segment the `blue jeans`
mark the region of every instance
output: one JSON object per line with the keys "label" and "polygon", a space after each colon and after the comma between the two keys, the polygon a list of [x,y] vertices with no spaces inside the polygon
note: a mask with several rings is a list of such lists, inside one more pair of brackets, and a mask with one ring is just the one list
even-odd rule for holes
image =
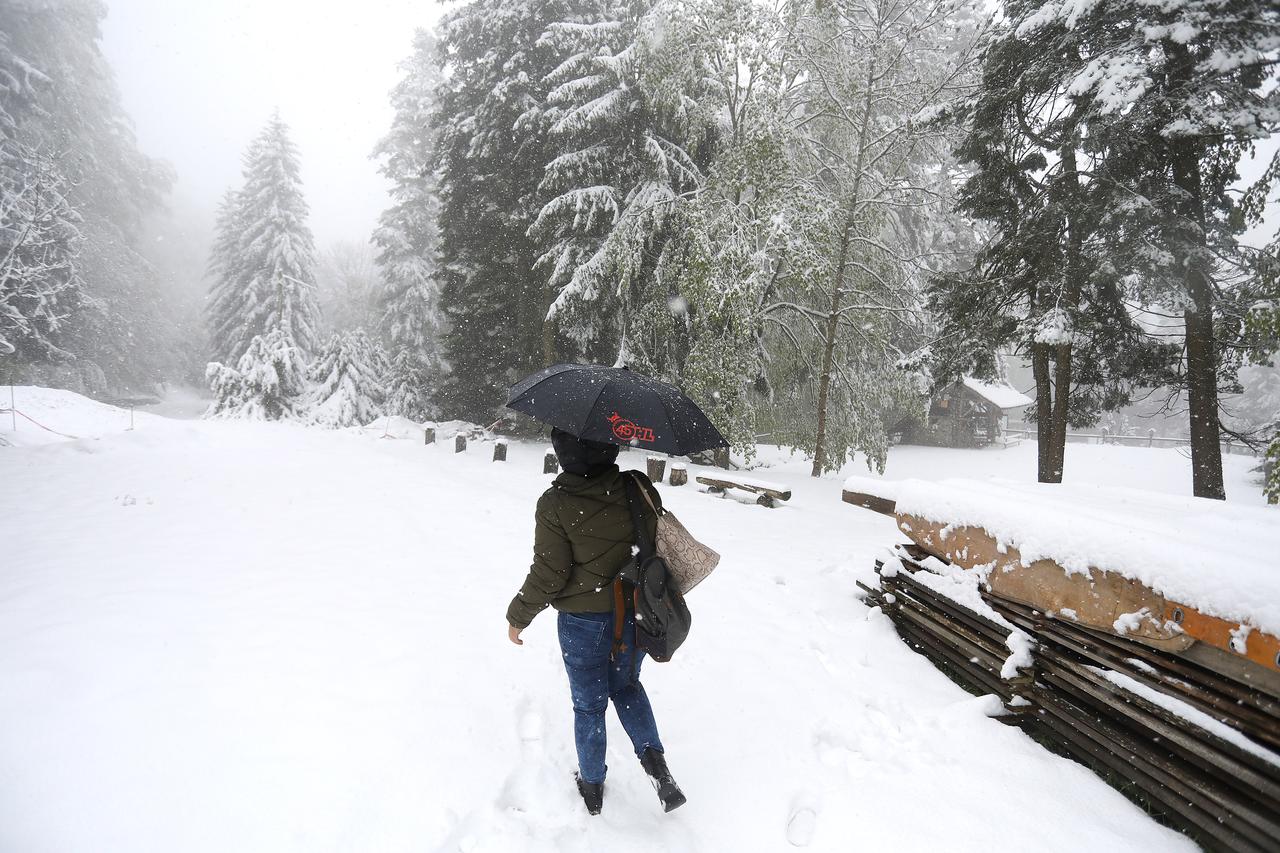
{"label": "blue jeans", "polygon": [[599,783],[604,781],[606,772],[605,758],[606,744],[605,712],[610,699],[638,757],[648,748],[663,752],[649,700],[639,680],[639,673],[644,654],[634,648],[635,630],[633,614],[627,613],[622,636],[627,648],[610,661],[614,620],[613,613],[559,613],[557,622],[559,640],[568,677],[575,717],[574,728],[580,778],[585,782]]}

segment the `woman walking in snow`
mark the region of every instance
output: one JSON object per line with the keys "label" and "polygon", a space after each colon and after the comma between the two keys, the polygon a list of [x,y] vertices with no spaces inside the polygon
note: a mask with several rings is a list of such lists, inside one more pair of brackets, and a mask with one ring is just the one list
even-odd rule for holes
{"label": "woman walking in snow", "polygon": [[[634,610],[626,603],[621,647],[614,650],[614,602],[611,590],[615,576],[632,560],[636,538],[623,478],[635,475],[659,509],[662,502],[651,481],[640,472],[622,473],[616,464],[617,445],[583,440],[556,428],[551,440],[563,471],[537,503],[533,562],[525,582],[507,609],[510,641],[522,646],[521,633],[548,604],[558,610],[558,637],[567,674],[574,713],[574,734],[578,761],[577,786],[589,812],[594,815],[602,810],[606,743],[605,714],[610,699],[644,769],[652,781],[667,812],[685,803],[685,798],[669,772],[650,703],[638,676],[645,653],[635,648]],[[650,511],[644,513],[651,541],[657,521]]]}

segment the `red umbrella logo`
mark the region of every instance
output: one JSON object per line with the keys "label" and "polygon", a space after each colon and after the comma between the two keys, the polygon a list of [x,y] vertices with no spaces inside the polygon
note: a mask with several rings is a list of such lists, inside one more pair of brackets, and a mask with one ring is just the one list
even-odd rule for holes
{"label": "red umbrella logo", "polygon": [[615,412],[608,419],[612,426],[612,433],[620,440],[626,442],[638,441],[651,444],[655,438],[653,428],[639,426],[632,421],[624,418]]}

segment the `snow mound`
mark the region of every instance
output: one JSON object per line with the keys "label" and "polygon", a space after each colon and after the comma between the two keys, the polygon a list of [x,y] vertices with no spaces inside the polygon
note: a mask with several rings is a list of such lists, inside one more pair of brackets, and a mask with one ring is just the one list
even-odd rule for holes
{"label": "snow mound", "polygon": [[9,388],[0,388],[0,446],[36,446],[87,438],[97,438],[134,429],[149,429],[168,424],[168,419],[140,411],[132,413],[127,409],[102,403],[71,391],[33,386],[14,386],[12,396],[12,413]]}
{"label": "snow mound", "polygon": [[382,416],[371,421],[363,427],[351,427],[351,431],[364,435],[400,439],[411,439],[421,443],[424,436],[424,426],[402,416]]}
{"label": "snow mound", "polygon": [[953,479],[940,481],[906,480],[895,483],[897,511],[946,524],[981,527],[1002,543],[1017,547],[1025,563],[1049,558],[1070,571],[1106,570],[1139,581],[1169,599],[1192,606],[1209,615],[1250,624],[1267,633],[1280,635],[1280,573],[1275,572],[1272,558],[1280,544],[1280,514],[1271,509],[1115,487]]}

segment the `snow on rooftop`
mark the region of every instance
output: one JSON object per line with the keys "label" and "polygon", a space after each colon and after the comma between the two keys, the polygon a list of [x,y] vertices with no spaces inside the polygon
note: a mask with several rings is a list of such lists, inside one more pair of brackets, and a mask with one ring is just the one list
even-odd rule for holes
{"label": "snow on rooftop", "polygon": [[1002,410],[1023,407],[1033,404],[1033,400],[1004,382],[991,383],[982,381],[967,375],[962,381],[965,386]]}
{"label": "snow on rooftop", "polygon": [[1114,487],[953,479],[940,481],[904,480],[894,484],[897,511],[948,524],[981,527],[1002,543],[1017,547],[1024,562],[1050,558],[1070,571],[1106,570],[1139,581],[1170,600],[1195,607],[1203,613],[1229,620],[1246,622],[1267,633],[1280,636],[1280,515],[1273,509]]}

